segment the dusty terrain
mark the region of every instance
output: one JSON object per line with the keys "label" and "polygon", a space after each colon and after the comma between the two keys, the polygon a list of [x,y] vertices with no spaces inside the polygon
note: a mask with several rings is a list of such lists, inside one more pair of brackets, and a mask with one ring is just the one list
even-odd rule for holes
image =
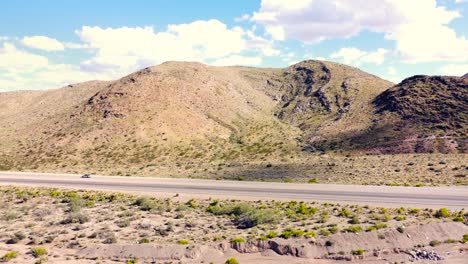
{"label": "dusty terrain", "polygon": [[10,259],[11,263],[94,263],[123,263],[137,259],[142,263],[180,262],[185,263],[223,263],[228,257],[234,257],[244,263],[258,261],[276,263],[306,263],[314,259],[321,259],[325,264],[327,259],[353,259],[359,263],[387,263],[391,261],[408,261],[411,257],[408,250],[419,248],[434,250],[444,257],[446,263],[455,263],[467,257],[467,248],[463,243],[463,235],[468,233],[467,216],[463,211],[405,208],[392,209],[366,206],[354,206],[326,203],[262,201],[244,202],[233,200],[188,200],[177,197],[162,199],[134,196],[125,194],[84,191],[63,191],[55,189],[40,189],[9,187],[0,187],[0,197],[3,202],[0,207],[0,256],[12,251],[17,252],[17,257]]}

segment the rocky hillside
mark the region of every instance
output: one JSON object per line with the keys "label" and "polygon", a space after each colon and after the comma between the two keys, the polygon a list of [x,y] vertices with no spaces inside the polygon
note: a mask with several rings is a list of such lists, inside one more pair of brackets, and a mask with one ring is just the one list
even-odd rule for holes
{"label": "rocky hillside", "polygon": [[[136,173],[159,174],[163,171],[187,170],[202,164],[211,164],[214,169],[219,164],[236,164],[262,162],[290,162],[319,151],[386,152],[465,151],[459,139],[466,134],[466,79],[451,77],[413,77],[390,89],[393,84],[355,68],[335,63],[319,61],[305,61],[283,69],[268,69],[244,67],[216,67],[190,62],[169,62],[142,70],[112,82],[89,82],[49,91],[0,93],[0,169],[28,169],[84,171],[90,169],[115,174]],[[408,135],[441,138],[452,144],[446,148],[420,147],[402,148],[387,148],[388,142],[406,142]]]}
{"label": "rocky hillside", "polygon": [[369,147],[377,152],[390,153],[437,152],[445,153],[456,152],[466,152],[466,148],[468,128],[468,79],[460,77],[434,76],[415,76],[405,80],[401,83],[377,96],[374,102],[376,109],[376,120],[371,130],[358,138],[358,142]]}

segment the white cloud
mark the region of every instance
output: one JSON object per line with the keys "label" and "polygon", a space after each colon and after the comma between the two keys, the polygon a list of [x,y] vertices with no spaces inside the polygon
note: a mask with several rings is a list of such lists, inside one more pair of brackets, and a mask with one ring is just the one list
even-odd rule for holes
{"label": "white cloud", "polygon": [[236,23],[237,22],[241,22],[249,20],[252,17],[248,14],[243,14],[242,16],[238,17],[237,17],[234,19]]}
{"label": "white cloud", "polygon": [[385,61],[385,57],[388,52],[386,49],[380,48],[375,51],[370,52],[364,51],[354,47],[345,47],[336,52],[331,54],[330,58],[337,60],[345,64],[355,65],[358,66],[362,64],[371,64],[380,65]]}
{"label": "white cloud", "polygon": [[267,33],[275,40],[279,40],[280,41],[285,40],[285,31],[283,27],[281,26],[267,26],[266,29]]}
{"label": "white cloud", "polygon": [[460,16],[460,13],[438,5],[436,0],[383,0],[379,1],[359,0],[296,0],[262,0],[260,9],[252,15],[252,20],[264,25],[265,29],[274,39],[283,40],[288,37],[311,43],[336,38],[348,38],[356,35],[363,31],[368,31],[384,33],[387,39],[395,41],[397,50],[403,61],[410,63],[447,60],[458,61],[468,61],[468,42],[464,36],[457,36],[455,31],[449,27],[449,23]]}
{"label": "white cloud", "polygon": [[59,51],[64,50],[65,47],[62,43],[55,39],[44,36],[33,36],[31,37],[25,37],[22,39],[22,43],[27,46],[33,48],[48,51]]}
{"label": "white cloud", "polygon": [[265,38],[255,35],[254,31],[252,31],[256,29],[254,29],[250,31],[245,32],[248,37],[247,45],[247,49],[252,50],[258,50],[265,56],[276,56],[280,55],[281,51],[273,47],[274,44],[273,41],[265,39]]}
{"label": "white cloud", "polygon": [[66,48],[73,49],[88,49],[89,47],[89,46],[85,44],[69,42],[65,42],[64,45]]}
{"label": "white cloud", "polygon": [[18,50],[13,44],[9,43],[4,43],[2,48],[0,50],[0,69],[7,72],[28,72],[37,70],[48,65],[48,61],[47,57],[42,56],[33,54],[25,51]]}
{"label": "white cloud", "polygon": [[113,77],[106,73],[94,73],[81,71],[79,66],[63,64],[55,64],[50,62],[47,57],[31,53],[31,52],[19,49],[14,45],[10,43],[4,43],[2,48],[0,48],[0,91],[15,90],[33,90],[53,88],[57,88],[68,84],[96,79],[105,80],[109,80]]}
{"label": "white cloud", "polygon": [[396,75],[397,73],[396,69],[393,67],[391,66],[387,68],[387,73],[390,75]]}
{"label": "white cloud", "polygon": [[455,0],[456,3],[463,3],[468,2],[468,0]]}
{"label": "white cloud", "polygon": [[210,64],[220,66],[256,66],[261,64],[262,62],[262,58],[258,57],[252,57],[237,55],[233,55],[228,57],[219,59]]}
{"label": "white cloud", "polygon": [[83,69],[89,71],[113,71],[117,75],[124,72],[128,73],[139,68],[171,60],[186,61],[204,61],[222,58],[239,53],[247,49],[248,45],[246,32],[238,27],[229,28],[218,20],[211,20],[207,21],[196,21],[189,24],[169,25],[166,31],[157,32],[151,27],[140,27],[132,28],[126,27],[116,28],[84,27],[76,32],[82,41],[91,48],[96,50],[96,56],[82,64]]}
{"label": "white cloud", "polygon": [[440,68],[440,72],[441,72],[446,75],[459,76],[461,76],[468,73],[468,64],[449,64]]}

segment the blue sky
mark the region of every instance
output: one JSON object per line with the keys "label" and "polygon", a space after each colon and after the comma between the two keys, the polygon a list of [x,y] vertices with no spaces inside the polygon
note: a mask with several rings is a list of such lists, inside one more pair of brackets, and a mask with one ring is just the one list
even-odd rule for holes
{"label": "blue sky", "polygon": [[240,65],[264,67],[284,67],[305,59],[329,60],[355,66],[389,80],[396,82],[415,74],[444,75],[460,75],[468,72],[468,0],[381,0],[274,0],[252,1],[143,1],[103,0],[99,1],[83,0],[17,0],[1,2],[0,31],[0,91],[43,89],[56,88],[72,83],[95,79],[115,79],[144,67],[161,63],[168,60],[198,61],[213,65]]}

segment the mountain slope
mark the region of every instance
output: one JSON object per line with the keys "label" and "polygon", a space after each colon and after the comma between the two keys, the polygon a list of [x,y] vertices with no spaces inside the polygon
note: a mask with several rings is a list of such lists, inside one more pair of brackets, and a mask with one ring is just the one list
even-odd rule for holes
{"label": "mountain slope", "polygon": [[370,131],[362,136],[357,138],[360,143],[369,146],[377,152],[390,153],[437,152],[447,153],[452,152],[466,152],[466,136],[468,132],[468,97],[467,93],[468,85],[468,78],[441,76],[415,76],[405,80],[401,83],[379,95],[374,102],[377,109],[375,123]]}
{"label": "mountain slope", "polygon": [[[244,67],[215,67],[193,62],[169,62],[142,70],[111,82],[89,82],[49,91],[0,93],[0,169],[33,169],[53,171],[97,171],[114,174],[134,173],[152,175],[172,175],[208,164],[213,169],[232,164],[297,161],[316,151],[334,151],[387,153],[440,151],[444,152],[465,151],[461,138],[466,132],[466,82],[454,77],[413,77],[390,89],[394,84],[352,67],[324,61],[305,61],[283,69],[268,69]],[[450,147],[410,147],[389,147],[408,141],[407,134],[413,137],[426,136],[456,140]],[[426,110],[438,117],[427,118]]]}

